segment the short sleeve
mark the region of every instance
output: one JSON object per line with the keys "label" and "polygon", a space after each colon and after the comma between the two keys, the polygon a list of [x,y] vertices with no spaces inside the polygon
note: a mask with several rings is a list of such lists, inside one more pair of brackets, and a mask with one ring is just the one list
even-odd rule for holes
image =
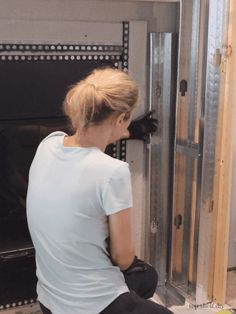
{"label": "short sleeve", "polygon": [[107,216],[115,213],[121,210],[132,207],[133,203],[132,196],[131,177],[129,167],[127,163],[124,163],[115,170],[105,186],[103,194],[103,207]]}

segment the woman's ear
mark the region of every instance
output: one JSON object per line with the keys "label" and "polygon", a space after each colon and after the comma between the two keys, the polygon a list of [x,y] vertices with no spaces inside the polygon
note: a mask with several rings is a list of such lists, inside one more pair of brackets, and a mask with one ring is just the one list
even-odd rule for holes
{"label": "woman's ear", "polygon": [[125,113],[120,113],[122,114],[119,114],[116,120],[116,124],[117,126],[122,124],[124,121],[125,117]]}

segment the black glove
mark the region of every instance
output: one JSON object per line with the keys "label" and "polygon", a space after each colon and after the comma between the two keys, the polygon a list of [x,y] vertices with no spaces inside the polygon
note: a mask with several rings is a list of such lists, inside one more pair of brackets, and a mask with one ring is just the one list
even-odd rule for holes
{"label": "black glove", "polygon": [[136,272],[143,272],[147,270],[147,264],[141,260],[136,257],[138,256],[135,256],[133,261],[129,267],[125,270],[122,272],[125,274],[130,274]]}
{"label": "black glove", "polygon": [[148,139],[149,134],[153,134],[157,129],[157,125],[158,121],[157,119],[151,117],[151,115],[155,112],[153,111],[149,111],[149,112],[144,115],[145,116],[140,117],[133,121],[131,123],[128,129],[130,135],[128,139],[135,139],[144,140],[144,141]]}

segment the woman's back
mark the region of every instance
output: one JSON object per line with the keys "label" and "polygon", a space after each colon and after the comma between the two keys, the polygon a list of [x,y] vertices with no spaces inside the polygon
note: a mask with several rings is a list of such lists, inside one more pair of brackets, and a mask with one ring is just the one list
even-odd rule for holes
{"label": "woman's back", "polygon": [[30,232],[36,251],[37,275],[39,280],[37,288],[39,299],[45,306],[50,308],[57,314],[68,313],[93,314],[97,313],[103,309],[122,293],[128,291],[123,276],[118,267],[113,266],[107,250],[107,243],[108,231],[107,216],[118,211],[132,206],[130,186],[130,174],[127,164],[104,154],[98,147],[64,147],[63,140],[66,135],[62,132],[55,132],[49,136],[40,144],[30,170],[29,187],[27,198],[27,215]]}

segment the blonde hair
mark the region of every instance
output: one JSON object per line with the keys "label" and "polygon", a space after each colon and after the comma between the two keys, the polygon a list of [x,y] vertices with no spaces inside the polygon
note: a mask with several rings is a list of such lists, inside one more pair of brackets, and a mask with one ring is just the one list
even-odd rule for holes
{"label": "blonde hair", "polygon": [[68,91],[63,104],[64,111],[71,121],[72,126],[76,130],[81,130],[86,128],[91,125],[95,125],[100,123],[112,115],[123,113],[127,113],[127,117],[136,104],[138,96],[138,89],[136,83],[124,72],[120,70],[111,68],[95,69],[90,75],[76,84]]}

